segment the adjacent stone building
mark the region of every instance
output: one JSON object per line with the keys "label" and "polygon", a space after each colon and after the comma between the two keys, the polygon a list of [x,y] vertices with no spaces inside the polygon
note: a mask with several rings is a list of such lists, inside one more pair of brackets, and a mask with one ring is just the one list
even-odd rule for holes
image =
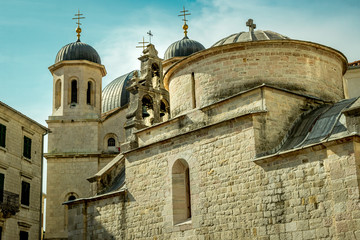
{"label": "adjacent stone building", "polygon": [[154,45],[149,44],[140,57],[140,71],[133,71],[116,79],[101,91],[101,77],[107,74],[96,51],[88,45],[78,42],[69,44],[60,50],[50,70],[54,77],[53,113],[48,120],[49,127],[48,178],[47,239],[356,239],[360,239],[360,100],[352,94],[346,99],[344,94],[347,82],[344,75],[348,67],[347,59],[341,52],[321,44],[291,39],[276,32],[257,30],[251,19],[246,23],[250,30],[223,38],[207,49],[187,36],[188,26],[184,24],[185,38],[171,45],[166,52],[164,60],[160,59]]}
{"label": "adjacent stone building", "polygon": [[0,239],[19,239],[24,240],[31,239],[36,240],[40,238],[41,231],[42,187],[43,137],[49,130],[43,126],[19,112],[2,102],[0,102]]}

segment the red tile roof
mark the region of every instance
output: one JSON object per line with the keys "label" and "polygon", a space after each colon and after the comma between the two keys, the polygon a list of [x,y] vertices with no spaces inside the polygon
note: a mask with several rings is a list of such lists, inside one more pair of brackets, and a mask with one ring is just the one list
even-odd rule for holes
{"label": "red tile roof", "polygon": [[360,66],[360,60],[356,61],[349,63],[348,64],[349,68],[351,65],[351,67],[356,66]]}

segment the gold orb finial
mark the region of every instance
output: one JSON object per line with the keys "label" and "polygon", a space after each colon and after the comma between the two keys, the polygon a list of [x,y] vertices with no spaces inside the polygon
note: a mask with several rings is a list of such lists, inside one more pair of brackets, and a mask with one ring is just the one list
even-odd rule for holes
{"label": "gold orb finial", "polygon": [[180,11],[181,14],[177,16],[181,16],[184,18],[182,19],[184,22],[183,28],[184,32],[186,38],[187,37],[187,33],[188,25],[186,23],[188,20],[186,18],[187,15],[191,15],[189,12],[188,14],[189,10],[186,10],[185,7],[183,7],[183,11]]}
{"label": "gold orb finial", "polygon": [[82,31],[81,27],[80,29],[81,22],[80,24],[80,19],[85,19],[85,17],[80,17],[84,14],[80,14],[80,13],[79,9],[77,14],[74,15],[77,17],[73,18],[71,18],[77,20],[76,24],[78,25],[76,29],[77,37],[78,38],[77,41],[80,41],[80,34]]}

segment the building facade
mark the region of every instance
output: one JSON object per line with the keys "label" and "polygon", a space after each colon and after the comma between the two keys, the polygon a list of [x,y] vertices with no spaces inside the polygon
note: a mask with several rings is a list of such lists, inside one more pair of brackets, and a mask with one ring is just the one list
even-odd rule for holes
{"label": "building facade", "polygon": [[271,31],[255,30],[255,26],[250,19],[247,23],[249,31],[237,33],[221,39],[208,49],[187,37],[187,24],[184,25],[185,37],[168,48],[164,59],[160,59],[154,45],[149,44],[140,57],[140,71],[133,71],[116,79],[100,92],[101,78],[106,73],[96,52],[86,49],[81,57],[70,51],[59,50],[56,64],[49,68],[54,77],[54,101],[53,114],[48,121],[49,126],[48,183],[47,238],[91,239],[360,239],[359,165],[360,159],[360,102],[356,95],[345,99],[346,87],[344,76],[349,66],[346,57],[339,51],[317,43],[295,40]]}
{"label": "building facade", "polygon": [[32,239],[39,239],[41,235],[42,183],[43,136],[47,133],[48,129],[2,102],[0,102],[0,201],[0,239],[19,239],[23,240]]}

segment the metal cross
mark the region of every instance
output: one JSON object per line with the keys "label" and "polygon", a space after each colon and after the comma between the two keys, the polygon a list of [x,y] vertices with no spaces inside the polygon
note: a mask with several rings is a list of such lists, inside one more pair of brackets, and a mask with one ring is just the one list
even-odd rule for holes
{"label": "metal cross", "polygon": [[153,37],[153,35],[150,29],[147,33],[149,36],[149,41],[151,45],[151,37]]}
{"label": "metal cross", "polygon": [[191,15],[191,13],[187,13],[190,11],[184,9],[186,8],[183,6],[183,11],[180,11],[180,13],[183,13],[177,16],[183,16],[183,20],[185,25],[188,20],[186,20],[186,16],[189,15]]}
{"label": "metal cross", "polygon": [[250,27],[249,28],[249,32],[255,31],[253,30],[256,29],[256,24],[253,24],[253,19],[248,19],[247,23],[246,21],[246,26]]}
{"label": "metal cross", "polygon": [[77,17],[73,18],[71,18],[77,20],[76,24],[77,24],[79,28],[81,24],[80,22],[80,19],[85,19],[85,17],[80,17],[84,14],[80,14],[80,13],[79,9],[77,14],[74,15]]}
{"label": "metal cross", "polygon": [[136,46],[136,48],[143,48],[143,50],[146,48],[145,43],[150,43],[149,42],[145,42],[144,40],[144,36],[143,38],[143,40],[144,41],[140,42],[137,43],[142,44],[142,46]]}

